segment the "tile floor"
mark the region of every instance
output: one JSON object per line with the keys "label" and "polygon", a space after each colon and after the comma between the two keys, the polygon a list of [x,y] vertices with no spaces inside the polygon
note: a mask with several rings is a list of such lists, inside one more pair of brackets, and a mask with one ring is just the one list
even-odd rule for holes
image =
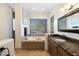
{"label": "tile floor", "polygon": [[19,49],[17,50],[16,51],[16,56],[49,56],[48,52],[44,50],[23,50]]}

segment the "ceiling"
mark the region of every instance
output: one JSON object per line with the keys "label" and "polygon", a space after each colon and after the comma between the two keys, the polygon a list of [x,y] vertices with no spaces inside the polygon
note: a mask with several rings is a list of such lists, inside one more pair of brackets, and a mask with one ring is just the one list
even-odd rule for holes
{"label": "ceiling", "polygon": [[25,12],[34,13],[40,13],[38,12],[43,13],[49,13],[55,9],[53,8],[58,8],[59,6],[63,6],[64,3],[28,3],[26,4],[22,4],[23,8]]}
{"label": "ceiling", "polygon": [[56,4],[43,3],[34,3],[36,4],[32,3],[27,3],[29,4],[23,4],[23,7],[26,12],[33,13],[44,12],[45,13],[49,12],[53,10],[53,6]]}
{"label": "ceiling", "polygon": [[[55,9],[62,7],[65,3],[21,3],[21,4],[23,8],[24,13],[25,12],[32,13],[40,13],[38,12],[43,13],[49,13]],[[10,4],[12,3],[8,4],[14,9],[15,9],[14,6],[16,4]]]}

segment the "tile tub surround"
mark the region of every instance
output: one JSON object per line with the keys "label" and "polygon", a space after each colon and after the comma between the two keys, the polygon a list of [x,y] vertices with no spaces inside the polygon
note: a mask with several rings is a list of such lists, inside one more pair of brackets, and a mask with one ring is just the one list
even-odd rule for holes
{"label": "tile tub surround", "polygon": [[43,33],[35,34],[37,33],[30,33],[32,34],[27,34],[28,37],[31,36],[29,37],[34,36],[45,36],[45,34]]}
{"label": "tile tub surround", "polygon": [[[63,36],[58,35],[54,35],[53,37],[53,34],[50,38],[50,40],[54,41],[58,46],[66,51],[70,54],[74,56],[79,56],[79,40],[77,40],[72,38],[66,37],[67,38],[63,39]],[[56,39],[61,39],[66,40],[66,42],[62,45],[61,45],[53,40],[55,40]]]}
{"label": "tile tub surround", "polygon": [[24,37],[23,41],[24,40],[29,40],[34,41],[32,40],[40,41],[45,40],[45,36],[30,36],[32,37],[28,36],[30,37]]}
{"label": "tile tub surround", "polygon": [[27,36],[22,37],[26,40],[46,40],[47,38],[47,34],[41,33],[37,34],[27,34]]}
{"label": "tile tub surround", "polygon": [[28,42],[24,41],[22,43],[22,49],[25,50],[45,50],[45,42],[43,41],[28,41],[30,42],[26,41]]}

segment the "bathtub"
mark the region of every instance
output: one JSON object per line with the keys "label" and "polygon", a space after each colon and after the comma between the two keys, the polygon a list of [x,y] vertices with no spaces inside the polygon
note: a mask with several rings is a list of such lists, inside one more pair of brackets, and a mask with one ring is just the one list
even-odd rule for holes
{"label": "bathtub", "polygon": [[44,34],[28,34],[25,38],[25,40],[45,40],[46,39],[46,35]]}
{"label": "bathtub", "polygon": [[45,36],[30,36],[32,37],[27,37],[28,40],[45,40]]}
{"label": "bathtub", "polygon": [[44,36],[29,36],[27,37],[23,37],[25,38],[21,41],[45,41],[46,39],[46,37]]}
{"label": "bathtub", "polygon": [[48,47],[47,46],[47,36],[26,36],[28,37],[23,37],[25,38],[21,41],[33,42],[34,41],[41,42],[39,41],[44,41],[45,43],[45,49],[46,51]]}

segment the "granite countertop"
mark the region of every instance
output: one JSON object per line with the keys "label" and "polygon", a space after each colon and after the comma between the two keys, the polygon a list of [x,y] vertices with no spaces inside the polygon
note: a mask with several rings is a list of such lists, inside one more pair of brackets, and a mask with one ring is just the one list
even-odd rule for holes
{"label": "granite countertop", "polygon": [[[72,55],[75,56],[79,56],[79,43],[77,42],[73,42],[70,40],[66,40],[67,41],[63,44],[60,44],[56,42],[55,42],[58,46],[62,48]],[[55,39],[61,39],[61,37],[56,36],[54,38],[54,36],[49,38],[53,41],[55,41]],[[66,39],[62,39],[64,40]]]}
{"label": "granite countertop", "polygon": [[59,45],[63,48],[68,52],[75,56],[77,56],[78,55],[79,57],[79,44],[71,42],[67,42],[63,45]]}

